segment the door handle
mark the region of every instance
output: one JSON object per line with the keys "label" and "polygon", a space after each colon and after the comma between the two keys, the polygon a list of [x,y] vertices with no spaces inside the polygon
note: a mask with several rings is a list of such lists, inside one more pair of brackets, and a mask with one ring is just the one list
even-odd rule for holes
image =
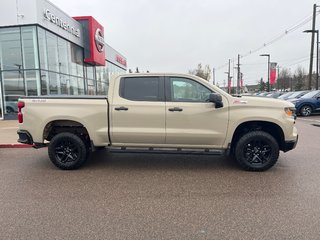
{"label": "door handle", "polygon": [[168,110],[172,112],[176,111],[181,112],[183,111],[183,109],[178,107],[173,107],[175,108],[169,108]]}
{"label": "door handle", "polygon": [[120,106],[122,107],[116,107],[115,110],[118,111],[126,111],[129,109],[126,107]]}

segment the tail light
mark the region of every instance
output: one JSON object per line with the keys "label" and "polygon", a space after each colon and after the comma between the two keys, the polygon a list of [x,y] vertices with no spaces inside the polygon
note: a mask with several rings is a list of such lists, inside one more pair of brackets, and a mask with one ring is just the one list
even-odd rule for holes
{"label": "tail light", "polygon": [[21,110],[25,105],[26,104],[22,101],[20,101],[17,103],[18,109],[18,119],[19,123],[23,123],[23,114]]}

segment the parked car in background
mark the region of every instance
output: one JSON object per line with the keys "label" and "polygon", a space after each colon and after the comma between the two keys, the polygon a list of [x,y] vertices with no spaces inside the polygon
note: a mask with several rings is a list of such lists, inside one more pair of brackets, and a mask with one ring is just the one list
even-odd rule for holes
{"label": "parked car in background", "polygon": [[297,99],[301,98],[303,96],[309,92],[310,91],[306,91],[306,90],[304,91],[297,91],[295,92],[286,99],[287,100],[291,102],[296,100]]}
{"label": "parked car in background", "polygon": [[303,116],[309,116],[313,113],[319,111],[320,111],[320,90],[315,90],[317,91],[312,91],[306,94],[300,98],[292,101],[291,102],[295,104],[297,114]]}
{"label": "parked car in background", "polygon": [[18,106],[17,108],[18,99],[22,96],[18,95],[6,95],[5,98],[5,109],[6,109],[5,113],[9,114],[13,113],[17,113],[18,111]]}
{"label": "parked car in background", "polygon": [[293,94],[295,93],[293,92],[287,92],[282,95],[277,98],[279,99],[286,100],[287,98]]}
{"label": "parked car in background", "polygon": [[273,92],[266,95],[266,97],[268,97],[277,98],[283,94],[283,92],[278,92],[280,91],[276,92]]}
{"label": "parked car in background", "polygon": [[267,97],[265,96],[271,93],[269,92],[263,92],[259,94],[256,96],[263,97]]}

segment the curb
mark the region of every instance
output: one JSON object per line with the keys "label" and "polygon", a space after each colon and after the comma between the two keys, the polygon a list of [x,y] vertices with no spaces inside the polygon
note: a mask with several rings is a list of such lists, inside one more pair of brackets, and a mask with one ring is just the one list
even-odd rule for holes
{"label": "curb", "polygon": [[0,148],[32,148],[33,146],[34,145],[24,144],[0,144]]}

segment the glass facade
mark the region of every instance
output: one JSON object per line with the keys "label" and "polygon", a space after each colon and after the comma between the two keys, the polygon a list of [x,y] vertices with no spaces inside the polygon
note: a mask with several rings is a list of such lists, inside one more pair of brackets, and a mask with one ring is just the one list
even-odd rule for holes
{"label": "glass facade", "polygon": [[83,63],[84,55],[82,48],[38,26],[23,26],[19,27],[14,27],[0,28],[0,119],[5,114],[17,113],[16,101],[21,96],[31,96],[63,94],[72,95],[81,95],[85,94],[92,95],[106,95],[108,90],[110,76],[114,73],[124,73],[126,69],[123,69],[110,62],[106,61],[106,66],[98,67]]}

